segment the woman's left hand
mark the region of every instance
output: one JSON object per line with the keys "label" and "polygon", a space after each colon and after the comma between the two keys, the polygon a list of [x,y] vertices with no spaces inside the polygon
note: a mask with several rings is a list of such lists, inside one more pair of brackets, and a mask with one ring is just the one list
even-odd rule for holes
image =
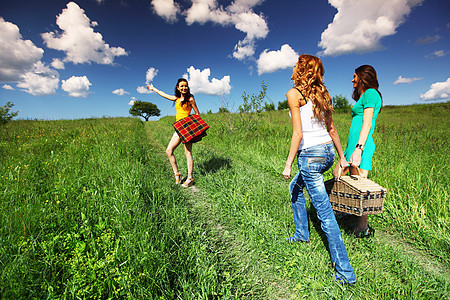
{"label": "woman's left hand", "polygon": [[287,166],[286,166],[282,174],[284,178],[285,179],[287,180],[291,178],[291,167]]}

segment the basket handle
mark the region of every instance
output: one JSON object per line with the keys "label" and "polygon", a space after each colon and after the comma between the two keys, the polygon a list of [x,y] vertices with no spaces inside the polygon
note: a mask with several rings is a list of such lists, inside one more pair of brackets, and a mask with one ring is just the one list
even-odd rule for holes
{"label": "basket handle", "polygon": [[[340,179],[342,170],[342,167],[339,163],[339,170],[338,172],[339,176],[335,179],[338,181]],[[359,175],[357,176],[362,177],[361,174],[359,166],[356,167],[358,174]],[[353,176],[355,175],[350,175],[351,178],[355,180],[357,180],[359,179]]]}

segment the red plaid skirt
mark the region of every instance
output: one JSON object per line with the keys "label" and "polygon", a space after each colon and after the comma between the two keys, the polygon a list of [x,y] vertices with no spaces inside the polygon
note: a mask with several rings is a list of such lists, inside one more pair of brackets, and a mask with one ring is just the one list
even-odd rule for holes
{"label": "red plaid skirt", "polygon": [[198,115],[190,115],[174,123],[173,124],[175,130],[183,143],[187,143],[189,142],[194,143],[199,141],[206,135],[206,131],[209,127],[203,119]]}

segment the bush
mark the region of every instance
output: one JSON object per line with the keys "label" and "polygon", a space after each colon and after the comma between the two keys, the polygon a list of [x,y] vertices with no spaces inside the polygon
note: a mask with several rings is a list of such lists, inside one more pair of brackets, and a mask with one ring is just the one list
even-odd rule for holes
{"label": "bush", "polygon": [[14,105],[14,103],[8,101],[4,106],[0,106],[0,125],[3,125],[10,121],[12,118],[18,115],[18,112],[9,112],[10,110]]}
{"label": "bush", "polygon": [[265,112],[266,111],[271,111],[275,110],[275,105],[272,103],[268,103],[266,102],[263,108]]}
{"label": "bush", "polygon": [[332,98],[332,100],[333,106],[335,110],[335,111],[344,112],[350,112],[352,108],[352,107],[349,103],[347,98],[345,96],[339,95],[337,95]]}
{"label": "bush", "polygon": [[288,109],[289,107],[287,99],[286,100],[278,102],[278,108],[276,109],[281,110]]}

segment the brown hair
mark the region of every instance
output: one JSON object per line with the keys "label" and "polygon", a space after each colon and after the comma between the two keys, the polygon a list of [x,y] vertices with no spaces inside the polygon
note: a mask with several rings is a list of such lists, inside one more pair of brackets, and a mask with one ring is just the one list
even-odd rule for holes
{"label": "brown hair", "polygon": [[323,122],[331,116],[333,110],[332,101],[328,91],[323,82],[324,68],[320,58],[310,55],[302,54],[298,59],[295,69],[296,69],[291,78],[294,82],[294,86],[300,90],[304,98],[312,100],[314,115],[318,118],[319,122]]}
{"label": "brown hair", "polygon": [[359,100],[361,96],[367,89],[372,88],[376,90],[382,99],[382,96],[378,89],[379,85],[377,77],[377,73],[373,67],[369,65],[363,65],[354,70],[359,79],[357,85],[353,91],[352,97],[355,101]]}

